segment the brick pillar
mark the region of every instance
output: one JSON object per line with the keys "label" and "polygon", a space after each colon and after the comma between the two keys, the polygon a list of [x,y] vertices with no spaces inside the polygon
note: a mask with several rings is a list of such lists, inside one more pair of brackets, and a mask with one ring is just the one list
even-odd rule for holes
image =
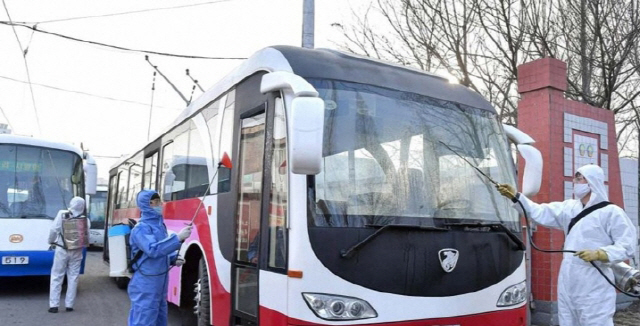
{"label": "brick pillar", "polygon": [[[543,178],[540,191],[532,200],[539,203],[545,203],[573,198],[572,189],[572,177],[578,167],[590,163],[599,164],[605,171],[605,183],[609,188],[609,200],[623,208],[619,165],[613,112],[593,107],[583,103],[564,99],[564,92],[567,88],[566,76],[567,68],[566,63],[553,58],[543,58],[518,66],[518,92],[522,95],[518,105],[518,128],[536,140],[535,147],[540,150],[544,161]],[[533,325],[557,325],[557,281],[562,255],[542,253],[532,249],[532,260],[531,287],[534,300],[532,314]],[[538,247],[545,249],[562,249],[564,241],[563,231],[537,226],[533,238]],[[519,170],[523,171],[523,163],[519,162]]]}

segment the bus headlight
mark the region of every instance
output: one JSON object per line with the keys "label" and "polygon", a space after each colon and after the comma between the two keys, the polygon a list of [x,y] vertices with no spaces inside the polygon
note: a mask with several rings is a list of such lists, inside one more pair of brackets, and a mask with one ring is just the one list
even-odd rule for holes
{"label": "bus headlight", "polygon": [[310,293],[303,293],[303,297],[309,307],[317,317],[327,320],[354,320],[378,317],[376,311],[372,308],[370,304],[364,300],[356,298],[330,294]]}
{"label": "bus headlight", "polygon": [[516,305],[525,301],[527,297],[526,281],[513,285],[504,290],[500,296],[497,302],[497,306],[500,307]]}

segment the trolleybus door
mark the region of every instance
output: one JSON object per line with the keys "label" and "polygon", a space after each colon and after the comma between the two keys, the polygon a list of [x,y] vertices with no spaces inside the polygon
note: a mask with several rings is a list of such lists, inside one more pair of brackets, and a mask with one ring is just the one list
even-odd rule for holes
{"label": "trolleybus door", "polygon": [[233,286],[232,291],[232,303],[234,319],[242,325],[257,324],[258,312],[258,271],[261,225],[262,217],[265,213],[263,178],[266,118],[265,110],[263,109],[250,116],[241,118],[241,124],[238,166],[239,177],[238,184],[238,206],[236,210],[236,236],[232,269]]}

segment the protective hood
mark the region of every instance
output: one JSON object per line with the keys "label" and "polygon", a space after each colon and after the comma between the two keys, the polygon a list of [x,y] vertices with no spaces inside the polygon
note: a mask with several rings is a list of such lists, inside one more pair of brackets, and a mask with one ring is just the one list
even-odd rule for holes
{"label": "protective hood", "polygon": [[150,204],[151,198],[154,194],[158,193],[154,190],[142,190],[137,197],[137,205],[141,212],[141,221],[148,222],[153,222],[157,223],[161,221],[162,215],[158,213],[152,208]]}
{"label": "protective hood", "polygon": [[84,211],[85,205],[85,201],[83,198],[79,197],[76,196],[71,199],[70,203],[69,210],[72,214],[75,217],[80,216]]}
{"label": "protective hood", "polygon": [[604,183],[604,174],[603,170],[599,166],[591,164],[592,165],[586,165],[581,167],[577,170],[587,181],[591,190],[591,196],[588,202],[585,206],[585,208],[599,203],[603,201],[608,201],[608,195],[607,190]]}

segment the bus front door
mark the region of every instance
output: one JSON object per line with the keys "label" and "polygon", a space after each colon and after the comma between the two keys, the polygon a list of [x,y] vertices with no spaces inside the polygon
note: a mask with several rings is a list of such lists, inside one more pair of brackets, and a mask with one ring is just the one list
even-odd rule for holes
{"label": "bus front door", "polygon": [[239,173],[238,188],[238,205],[235,218],[236,230],[234,258],[232,266],[232,278],[233,282],[232,295],[232,311],[235,325],[257,325],[259,301],[258,297],[260,232],[262,216],[264,216],[266,211],[264,198],[263,179],[265,136],[265,111],[261,110],[256,114],[241,119],[241,126],[238,168]]}

